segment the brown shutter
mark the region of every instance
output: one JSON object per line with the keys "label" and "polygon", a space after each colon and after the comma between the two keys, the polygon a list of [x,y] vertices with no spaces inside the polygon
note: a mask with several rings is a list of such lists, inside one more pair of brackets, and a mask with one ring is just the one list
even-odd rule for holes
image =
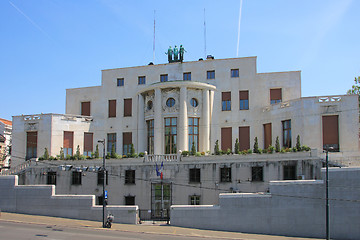
{"label": "brown shutter", "polygon": [[90,102],[81,102],[81,115],[84,116],[88,116],[92,115],[90,113]]}
{"label": "brown shutter", "polygon": [[124,116],[131,116],[132,114],[132,100],[131,98],[129,99],[124,99]]}
{"label": "brown shutter", "polygon": [[271,123],[268,123],[263,125],[264,127],[264,149],[267,149],[272,143],[272,134]]}
{"label": "brown shutter", "polygon": [[270,89],[270,100],[282,100],[282,89],[280,88],[278,89]]}
{"label": "brown shutter", "polygon": [[242,100],[248,100],[248,90],[244,91],[239,91],[239,99]]}
{"label": "brown shutter", "polygon": [[123,145],[127,145],[132,144],[132,132],[124,132],[123,135]]}
{"label": "brown shutter", "polygon": [[226,151],[228,149],[232,149],[232,128],[230,127],[226,127],[228,128],[221,128],[221,150]]}
{"label": "brown shutter", "polygon": [[339,150],[339,140],[338,121],[338,115],[333,115],[335,116],[323,116],[322,118],[323,130],[322,128],[323,134],[323,142],[324,148],[330,147],[334,147],[334,150]]}
{"label": "brown shutter", "polygon": [[246,127],[239,127],[239,140],[240,150],[246,150],[250,149],[250,127],[248,126],[244,126]]}
{"label": "brown shutter", "polygon": [[222,101],[231,101],[231,92],[222,92]]}
{"label": "brown shutter", "polygon": [[63,147],[66,148],[73,148],[73,132],[65,131],[64,132],[64,138]]}
{"label": "brown shutter", "polygon": [[86,152],[90,151],[91,153],[93,150],[93,133],[84,133],[84,151]]}
{"label": "brown shutter", "polygon": [[116,100],[109,100],[109,104],[108,115],[109,119],[111,117],[116,117]]}
{"label": "brown shutter", "polygon": [[27,132],[27,147],[30,148],[28,147],[32,148],[36,148],[37,146],[37,132]]}

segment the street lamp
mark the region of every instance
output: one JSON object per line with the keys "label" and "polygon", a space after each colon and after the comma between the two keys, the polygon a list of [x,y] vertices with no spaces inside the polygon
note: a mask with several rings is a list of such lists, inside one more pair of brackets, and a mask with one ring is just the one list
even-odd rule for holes
{"label": "street lamp", "polygon": [[328,152],[334,149],[333,147],[328,147],[324,149],[324,150],[326,154],[326,183],[325,181],[326,194],[325,199],[326,197],[326,239],[329,240],[330,238],[330,227],[329,210],[329,206],[328,189],[329,191],[328,182]]}
{"label": "street lamp", "polygon": [[101,140],[98,140],[98,143],[102,143],[103,145],[103,164],[102,168],[103,176],[103,213],[102,220],[103,224],[102,227],[105,228],[105,214],[106,210],[105,193],[105,181],[106,175],[105,177],[106,172],[105,165],[105,139]]}

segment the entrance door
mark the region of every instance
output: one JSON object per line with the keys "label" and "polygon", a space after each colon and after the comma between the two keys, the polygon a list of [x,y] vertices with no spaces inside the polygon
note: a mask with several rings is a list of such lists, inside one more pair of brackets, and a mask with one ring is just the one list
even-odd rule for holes
{"label": "entrance door", "polygon": [[166,219],[170,216],[168,216],[170,210],[172,194],[171,193],[171,184],[167,183],[161,183],[152,183],[152,213],[152,218],[155,219]]}

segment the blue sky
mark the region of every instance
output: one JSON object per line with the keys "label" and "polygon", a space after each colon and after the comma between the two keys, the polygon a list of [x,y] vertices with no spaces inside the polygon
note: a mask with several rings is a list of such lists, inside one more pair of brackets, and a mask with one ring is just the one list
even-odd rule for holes
{"label": "blue sky", "polygon": [[[10,119],[13,115],[47,113],[65,113],[65,89],[100,85],[102,69],[147,65],[153,58],[153,28],[154,10],[156,10],[156,40],[155,63],[166,63],[167,59],[165,53],[169,45],[173,46],[183,44],[186,50],[185,61],[193,61],[205,56],[204,45],[204,7],[206,18],[206,53],[213,55],[216,59],[237,57],[238,28],[240,0],[204,0],[162,1],[82,0],[0,0],[0,75],[2,102],[0,110],[0,118]],[[360,0],[243,0],[239,48],[239,57],[257,56],[257,72],[269,72],[302,70],[302,96],[332,95],[345,94],[353,83],[354,77],[360,75],[360,36],[358,15],[360,8]]]}

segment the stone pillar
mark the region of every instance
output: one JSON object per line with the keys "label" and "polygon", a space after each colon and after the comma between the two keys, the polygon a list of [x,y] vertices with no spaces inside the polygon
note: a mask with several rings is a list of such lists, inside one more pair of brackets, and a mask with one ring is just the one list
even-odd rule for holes
{"label": "stone pillar", "polygon": [[163,138],[162,134],[163,130],[162,119],[162,114],[161,89],[156,87],[155,92],[155,101],[153,105],[154,107],[154,154],[160,154],[164,153],[163,147],[162,144],[162,138]]}
{"label": "stone pillar", "polygon": [[210,150],[210,99],[209,90],[203,90],[202,103],[203,101],[202,110],[202,117],[200,123],[200,147],[201,147],[200,151],[206,152],[206,151]]}
{"label": "stone pillar", "polygon": [[138,128],[137,143],[137,152],[144,152],[146,149],[146,131],[144,110],[144,96],[141,94],[139,94],[138,97],[138,125],[137,130]]}
{"label": "stone pillar", "polygon": [[177,130],[178,141],[177,146],[177,150],[187,151],[189,150],[188,145],[188,127],[187,106],[187,88],[185,87],[181,87],[180,90],[180,99],[179,106],[180,104],[179,118]]}
{"label": "stone pillar", "polygon": [[[217,121],[216,120],[214,124],[213,114],[214,100],[214,91],[210,90],[209,93],[209,118],[210,130],[210,134],[209,139],[210,137],[209,148],[211,149],[208,149],[212,152],[214,151],[215,141],[221,139],[216,139],[220,137],[220,135],[216,137],[217,133],[216,129],[217,130],[218,128],[215,127],[216,122],[219,122]],[[220,130],[218,131],[219,132]]]}

